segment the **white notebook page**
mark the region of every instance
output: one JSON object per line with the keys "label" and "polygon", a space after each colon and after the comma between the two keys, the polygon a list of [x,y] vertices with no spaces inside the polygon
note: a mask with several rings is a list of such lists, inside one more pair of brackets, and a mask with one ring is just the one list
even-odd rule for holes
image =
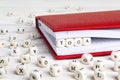
{"label": "white notebook page", "polygon": [[94,38],[93,36],[91,45],[86,46],[74,47],[68,47],[70,48],[67,47],[57,48],[55,45],[54,41],[49,37],[52,37],[47,35],[47,34],[42,27],[39,27],[46,38],[51,45],[52,49],[53,48],[57,55],[64,55],[77,54],[81,53],[96,52],[107,51],[116,50],[120,50],[120,39],[118,38]]}

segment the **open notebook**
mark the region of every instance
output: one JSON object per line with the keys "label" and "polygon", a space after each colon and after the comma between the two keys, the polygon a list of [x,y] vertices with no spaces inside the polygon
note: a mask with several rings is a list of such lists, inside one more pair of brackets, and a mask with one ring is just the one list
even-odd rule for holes
{"label": "open notebook", "polygon": [[120,50],[120,14],[120,10],[115,10],[117,11],[110,11],[94,12],[80,13],[55,15],[39,16],[36,17],[36,25],[38,30],[45,40],[50,50],[54,55],[57,59],[76,58],[81,57],[82,53],[91,53],[95,56],[104,55],[110,54],[112,50]]}

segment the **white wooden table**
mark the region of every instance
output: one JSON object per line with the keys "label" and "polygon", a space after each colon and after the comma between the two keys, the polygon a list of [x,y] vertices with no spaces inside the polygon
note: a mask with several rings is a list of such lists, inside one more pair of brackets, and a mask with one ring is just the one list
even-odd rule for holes
{"label": "white wooden table", "polygon": [[[7,71],[7,73],[6,78],[0,80],[29,80],[29,74],[31,70],[37,69],[43,71],[43,79],[41,80],[75,80],[73,77],[73,73],[69,72],[67,68],[68,68],[69,62],[73,59],[65,60],[55,60],[49,52],[49,51],[44,43],[44,42],[41,37],[36,30],[35,25],[35,19],[33,18],[29,18],[28,15],[33,13],[36,15],[46,15],[53,14],[66,13],[85,12],[109,10],[120,10],[120,1],[118,0],[100,0],[102,1],[94,0],[93,1],[87,0],[58,0],[60,1],[54,0],[0,0],[0,29],[8,29],[9,31],[9,33],[5,35],[1,35],[0,33],[0,41],[3,40],[7,41],[8,45],[9,43],[8,39],[10,35],[15,35],[17,36],[17,40],[21,43],[18,44],[22,45],[23,41],[26,39],[28,39],[30,34],[33,33],[37,35],[37,39],[31,41],[31,46],[35,45],[38,47],[39,51],[37,55],[33,56],[31,56],[32,61],[28,64],[26,64],[27,68],[27,74],[23,76],[17,75],[15,73],[16,66],[19,64],[19,56],[17,57],[10,56],[10,50],[8,47],[10,46],[8,46],[4,48],[0,48],[0,56],[6,56],[10,58],[10,62],[8,66],[6,67]],[[40,56],[47,56],[49,59],[49,65],[54,64],[52,63],[57,63],[62,66],[62,72],[61,76],[57,77],[53,77],[49,75],[48,70],[49,72],[49,66],[46,68],[41,68],[36,65],[37,58]],[[112,68],[113,68],[114,63],[110,58],[110,56],[104,56],[102,57],[95,57],[94,60],[98,60],[97,59],[104,61],[105,64],[106,80],[117,80],[116,78],[118,74],[116,73],[118,72],[114,72]],[[88,76],[88,80],[93,80],[93,77],[94,73],[92,69],[92,65],[84,65],[81,63],[80,62],[81,67],[85,67],[87,71]],[[20,27],[25,29],[25,33],[24,34],[20,34],[16,33],[17,29],[20,28]],[[22,24],[18,24],[17,21],[20,17],[24,18],[24,23]],[[20,46],[20,50],[21,54],[27,53],[26,52],[27,49],[24,49],[24,48]],[[33,21],[34,24],[32,26],[28,26],[27,24],[29,20]],[[10,16],[7,16],[8,12],[12,12],[14,14]],[[81,59],[76,59],[79,60]]]}

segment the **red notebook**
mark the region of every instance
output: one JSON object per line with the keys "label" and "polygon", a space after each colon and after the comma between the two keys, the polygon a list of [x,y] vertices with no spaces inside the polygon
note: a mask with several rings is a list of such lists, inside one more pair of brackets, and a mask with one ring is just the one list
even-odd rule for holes
{"label": "red notebook", "polygon": [[116,50],[120,50],[120,10],[116,10],[114,11],[109,11],[93,12],[68,14],[47,15],[43,16],[37,16],[36,19],[36,26],[39,32],[43,37],[48,47],[48,48],[55,57],[57,59],[64,59],[77,58],[81,57],[82,54],[86,53],[90,53],[94,56],[100,56],[107,55],[111,54],[111,51]]}

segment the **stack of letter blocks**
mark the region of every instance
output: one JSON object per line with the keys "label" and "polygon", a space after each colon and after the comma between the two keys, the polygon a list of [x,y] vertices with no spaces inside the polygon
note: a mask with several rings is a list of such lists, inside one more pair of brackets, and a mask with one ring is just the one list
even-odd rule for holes
{"label": "stack of letter blocks", "polygon": [[69,39],[60,39],[56,41],[56,46],[59,47],[72,47],[76,46],[77,47],[82,46],[86,46],[91,44],[91,42],[92,42],[90,37],[86,37],[82,38],[75,38],[71,39],[73,38]]}

